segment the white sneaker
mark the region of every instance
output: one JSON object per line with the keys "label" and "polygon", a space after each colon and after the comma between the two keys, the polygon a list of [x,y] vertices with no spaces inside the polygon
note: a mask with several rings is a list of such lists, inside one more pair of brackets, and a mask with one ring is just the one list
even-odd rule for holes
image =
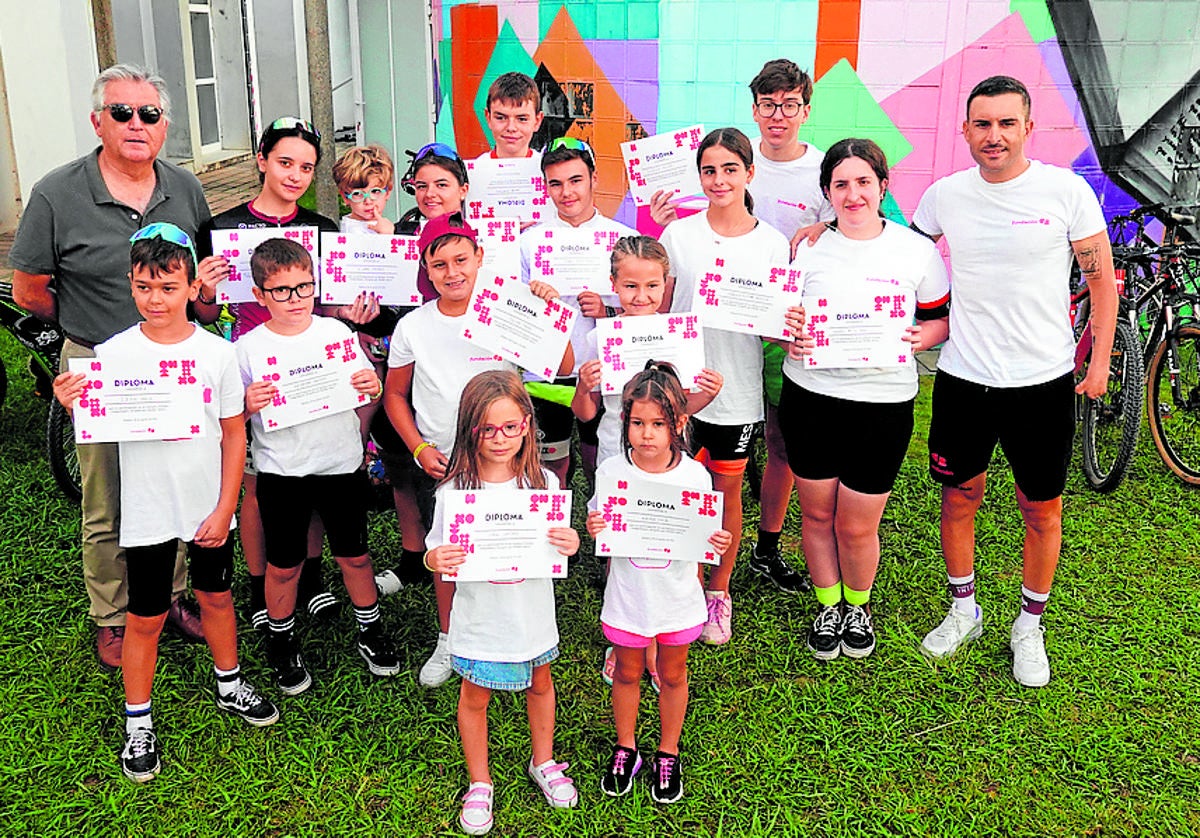
{"label": "white sneaker", "polygon": [[453,673],[451,662],[451,656],[448,645],[448,633],[439,633],[437,643],[431,655],[419,671],[419,682],[423,687],[434,688],[442,685],[448,681]]}
{"label": "white sneaker", "polygon": [[565,775],[568,764],[555,762],[550,760],[536,767],[531,760],[526,770],[542,792],[548,804],[555,808],[574,808],[578,801],[578,794],[572,779]]}
{"label": "white sneaker", "polygon": [[1018,631],[1015,624],[1011,632],[1010,647],[1013,654],[1012,672],[1016,681],[1025,687],[1041,687],[1046,685],[1050,678],[1050,667],[1044,645],[1044,629],[1041,625],[1026,631]]}
{"label": "white sneaker", "polygon": [[459,824],[464,833],[471,835],[483,835],[490,831],[493,823],[493,786],[485,783],[472,783],[462,799],[463,803],[459,818]]}
{"label": "white sneaker", "polygon": [[920,647],[921,652],[928,657],[938,659],[949,657],[956,653],[966,642],[977,639],[982,634],[982,614],[977,605],[975,617],[967,615],[952,605],[946,618],[934,629],[925,636]]}
{"label": "white sneaker", "polygon": [[385,597],[397,593],[403,589],[404,584],[398,576],[391,568],[375,575],[375,583],[379,597]]}

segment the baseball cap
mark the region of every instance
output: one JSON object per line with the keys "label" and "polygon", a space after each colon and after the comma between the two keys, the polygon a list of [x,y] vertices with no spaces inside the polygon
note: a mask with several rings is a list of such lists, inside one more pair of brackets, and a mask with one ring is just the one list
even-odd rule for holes
{"label": "baseball cap", "polygon": [[428,246],[441,237],[449,235],[455,235],[467,238],[477,244],[477,232],[467,224],[460,213],[456,212],[440,216],[428,221],[420,232],[418,243],[419,249],[423,257]]}

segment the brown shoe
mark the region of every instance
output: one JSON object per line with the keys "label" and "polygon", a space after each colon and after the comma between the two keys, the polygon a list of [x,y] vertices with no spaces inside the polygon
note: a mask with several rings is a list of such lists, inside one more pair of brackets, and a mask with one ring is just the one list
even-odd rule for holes
{"label": "brown shoe", "polygon": [[121,668],[122,660],[124,626],[98,626],[97,631],[97,652],[101,667],[107,671],[113,671]]}
{"label": "brown shoe", "polygon": [[196,642],[203,641],[204,637],[199,609],[195,601],[185,596],[181,596],[173,601],[168,611],[167,620],[185,639]]}

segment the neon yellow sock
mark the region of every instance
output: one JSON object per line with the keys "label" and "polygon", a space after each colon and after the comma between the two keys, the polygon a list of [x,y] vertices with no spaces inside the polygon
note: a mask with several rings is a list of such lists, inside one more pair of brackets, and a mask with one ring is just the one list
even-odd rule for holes
{"label": "neon yellow sock", "polygon": [[845,600],[848,604],[858,606],[864,606],[869,602],[870,598],[871,588],[861,591],[856,591],[851,589],[847,586],[843,586]]}
{"label": "neon yellow sock", "polygon": [[824,606],[832,607],[837,605],[843,600],[843,586],[840,580],[832,586],[826,587],[820,587],[814,586],[813,590],[819,603]]}

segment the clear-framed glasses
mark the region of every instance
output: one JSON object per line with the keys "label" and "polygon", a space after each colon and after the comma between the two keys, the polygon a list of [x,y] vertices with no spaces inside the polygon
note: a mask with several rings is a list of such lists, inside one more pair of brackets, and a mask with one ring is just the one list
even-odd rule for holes
{"label": "clear-framed glasses", "polygon": [[154,222],[136,231],[129,240],[131,244],[141,240],[154,239],[164,240],[182,247],[186,248],[191,256],[194,265],[198,263],[196,252],[192,240],[180,227],[168,222]]}
{"label": "clear-framed glasses", "polygon": [[804,104],[793,100],[789,100],[782,103],[778,103],[771,101],[760,101],[755,104],[756,111],[765,118],[770,118],[774,116],[777,111],[781,110],[784,117],[789,118],[793,118],[797,116]]}
{"label": "clear-framed glasses", "polygon": [[284,303],[289,301],[293,295],[301,299],[305,299],[314,296],[316,286],[315,282],[309,281],[293,286],[277,286],[269,289],[265,288],[261,289],[264,293],[268,295],[276,302]]}
{"label": "clear-framed glasses", "polygon": [[387,195],[389,190],[382,188],[377,187],[366,189],[356,189],[349,192],[343,193],[343,197],[350,203],[361,203],[367,200],[376,200]]}
{"label": "clear-framed glasses", "polygon": [[486,424],[478,426],[473,430],[483,439],[493,439],[499,432],[506,438],[516,438],[524,434],[528,426],[529,417],[527,416],[519,422],[510,422],[499,425]]}

